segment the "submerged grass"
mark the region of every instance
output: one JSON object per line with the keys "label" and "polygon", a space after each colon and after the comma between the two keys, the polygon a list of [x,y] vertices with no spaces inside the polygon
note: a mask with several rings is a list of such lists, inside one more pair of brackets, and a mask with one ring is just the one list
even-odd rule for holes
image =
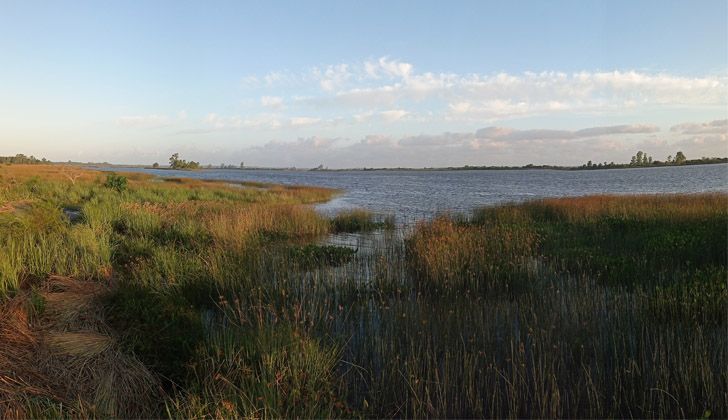
{"label": "submerged grass", "polygon": [[[1,167],[0,192],[0,413],[5,417],[274,417],[278,418],[589,417],[728,417],[726,278],[728,198],[725,194],[650,196],[599,196],[544,200],[486,208],[464,217],[445,217],[422,223],[407,235],[359,210],[329,221],[304,204],[325,201],[337,192],[316,188],[153,178],[129,173],[126,191],[108,188],[99,174],[85,170],[73,183],[55,167],[13,167]],[[328,233],[379,229],[366,250],[314,243]],[[80,217],[72,223],[63,209],[80,210]]]}

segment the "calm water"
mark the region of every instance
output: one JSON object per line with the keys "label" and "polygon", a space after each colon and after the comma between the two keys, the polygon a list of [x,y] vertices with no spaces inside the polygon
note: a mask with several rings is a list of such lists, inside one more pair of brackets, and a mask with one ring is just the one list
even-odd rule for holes
{"label": "calm water", "polygon": [[396,171],[336,171],[232,170],[183,171],[144,169],[129,169],[129,171],[150,173],[163,177],[187,177],[203,179],[240,180],[284,184],[313,185],[342,189],[346,193],[318,207],[324,213],[335,213],[344,209],[359,207],[381,213],[394,214],[400,223],[431,217],[439,212],[452,211],[465,212],[474,208],[493,204],[547,197],[577,196],[602,193],[627,194],[654,193],[690,193],[714,191],[728,191],[728,164],[583,171],[530,170]]}

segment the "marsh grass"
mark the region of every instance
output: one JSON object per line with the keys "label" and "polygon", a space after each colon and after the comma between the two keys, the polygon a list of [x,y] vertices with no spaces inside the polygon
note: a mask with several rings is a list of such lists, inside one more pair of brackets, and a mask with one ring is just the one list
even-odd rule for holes
{"label": "marsh grass", "polygon": [[[337,192],[318,188],[157,179],[127,172],[127,190],[103,188],[103,178],[90,170],[73,184],[54,167],[33,167],[36,174],[17,165],[1,168],[0,189],[0,346],[0,396],[14,405],[0,405],[6,417],[107,417],[112,414],[143,417],[410,418],[481,417],[512,418],[700,417],[709,412],[718,419],[728,416],[726,309],[726,243],[728,200],[725,194],[616,197],[604,196],[544,200],[486,208],[468,215],[444,217],[415,226],[411,232],[388,230],[367,213],[346,215],[338,222],[326,219],[304,204],[325,201]],[[314,243],[329,233],[362,230],[373,239],[365,251]],[[58,328],[43,341],[48,365],[38,367],[33,326],[46,322]],[[91,386],[91,393],[50,380],[48,372],[71,372]],[[62,209],[80,208],[81,219],[71,224]],[[114,394],[110,384],[124,384]]]}
{"label": "marsh grass", "polygon": [[349,233],[370,232],[376,230],[391,230],[395,229],[395,225],[394,216],[390,215],[376,215],[369,211],[364,209],[352,209],[340,213],[331,220],[331,229],[333,233]]}

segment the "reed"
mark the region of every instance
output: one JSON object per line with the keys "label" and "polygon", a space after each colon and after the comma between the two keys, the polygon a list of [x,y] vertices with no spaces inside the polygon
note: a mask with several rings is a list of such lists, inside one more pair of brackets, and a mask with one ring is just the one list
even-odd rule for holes
{"label": "reed", "polygon": [[348,233],[365,232],[370,232],[374,230],[381,229],[393,230],[395,227],[394,216],[389,216],[375,215],[370,211],[363,209],[355,209],[342,212],[331,220],[331,230],[335,233],[339,233],[344,232]]}
{"label": "reed", "polygon": [[[38,177],[15,165],[1,168],[0,201],[0,400],[18,402],[0,407],[6,417],[103,417],[115,412],[126,417],[364,417],[368,418],[523,417],[728,417],[728,339],[725,334],[728,196],[721,194],[559,198],[503,205],[420,223],[407,233],[374,225],[374,233],[361,233],[358,251],[314,243],[333,231],[357,230],[374,221],[372,214],[344,215],[341,228],[302,204],[328,200],[336,191],[313,188],[182,180],[163,180],[127,173],[127,191],[104,188],[102,177],[89,171],[73,183],[50,167]],[[62,210],[80,208],[81,218],[71,223]]]}

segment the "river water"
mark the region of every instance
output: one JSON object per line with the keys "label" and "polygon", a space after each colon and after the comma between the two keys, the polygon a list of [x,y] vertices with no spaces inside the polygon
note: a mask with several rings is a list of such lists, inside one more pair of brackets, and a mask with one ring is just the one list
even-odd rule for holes
{"label": "river water", "polygon": [[276,170],[236,170],[232,169],[195,171],[161,170],[136,168],[123,170],[148,173],[164,177],[183,177],[237,181],[253,181],[280,184],[313,185],[341,189],[345,193],[318,207],[320,211],[329,214],[352,208],[364,208],[378,213],[395,215],[399,223],[408,223],[448,211],[466,212],[475,208],[506,202],[519,202],[535,198],[573,196],[596,194],[643,194],[692,193],[718,191],[728,192],[728,164],[573,171],[545,170],[497,170],[409,171],[405,170],[377,171],[298,171]]}

